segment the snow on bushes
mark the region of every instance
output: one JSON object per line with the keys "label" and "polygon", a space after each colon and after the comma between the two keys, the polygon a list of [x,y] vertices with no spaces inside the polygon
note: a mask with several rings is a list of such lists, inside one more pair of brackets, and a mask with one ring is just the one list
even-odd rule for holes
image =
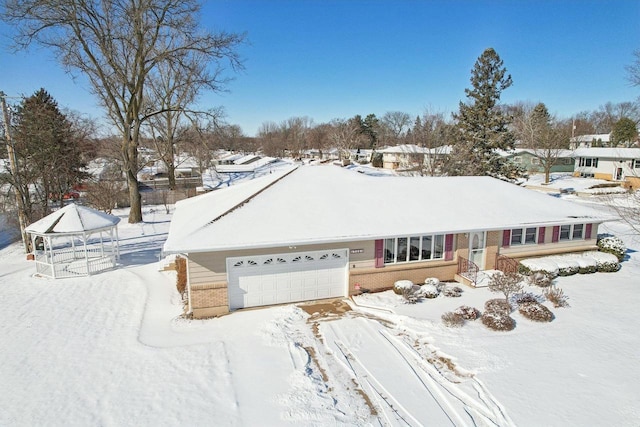
{"label": "snow on bushes", "polygon": [[532,283],[531,275],[538,272],[542,272],[551,276],[554,278],[559,275],[564,276],[570,275],[578,273],[584,274],[597,272],[614,272],[619,270],[620,266],[617,256],[610,253],[595,251],[591,251],[580,254],[575,254],[559,255],[536,258],[522,259],[520,272],[529,275],[530,279],[530,283]]}
{"label": "snow on bushes", "polygon": [[480,311],[473,307],[463,305],[454,310],[453,314],[457,314],[460,315],[463,319],[468,320],[474,320],[478,319],[481,315]]}
{"label": "snow on bushes", "polygon": [[616,256],[619,262],[623,261],[626,250],[626,247],[622,240],[617,237],[613,236],[601,237],[603,238],[598,239],[597,244],[599,250],[603,252],[612,254]]}
{"label": "snow on bushes", "polygon": [[525,317],[531,320],[538,322],[551,322],[554,318],[553,313],[545,306],[541,304],[537,302],[528,302],[519,306],[519,312]]}
{"label": "snow on bushes", "polygon": [[482,316],[482,323],[488,328],[495,331],[512,331],[515,327],[515,320],[508,315],[503,312],[491,311],[486,311]]}
{"label": "snow on bushes", "polygon": [[439,294],[440,293],[436,285],[432,284],[423,284],[418,291],[418,295],[422,297],[429,298],[429,299],[436,298]]}
{"label": "snow on bushes", "polygon": [[398,294],[399,295],[403,295],[407,290],[411,291],[413,288],[414,284],[412,281],[408,280],[399,280],[394,283],[393,288],[394,293]]}
{"label": "snow on bushes", "polygon": [[568,296],[564,295],[564,293],[561,288],[553,286],[544,290],[543,294],[546,299],[553,304],[555,308],[565,307],[569,307],[568,300]]}
{"label": "snow on bushes", "polygon": [[464,325],[465,321],[463,317],[461,315],[454,312],[445,312],[441,317],[442,320],[446,327],[461,327]]}
{"label": "snow on bushes", "polygon": [[461,297],[462,295],[463,289],[458,286],[445,286],[442,292],[445,297]]}
{"label": "snow on bushes", "polygon": [[551,286],[553,280],[553,276],[549,273],[544,271],[536,271],[528,274],[528,280],[530,285],[539,287],[544,288]]}
{"label": "snow on bushes", "polygon": [[425,285],[432,285],[436,287],[440,287],[441,282],[440,281],[438,278],[430,277],[428,278],[426,278],[424,282]]}
{"label": "snow on bushes", "polygon": [[509,303],[504,299],[492,299],[485,302],[485,310],[493,312],[502,312],[508,315],[511,311],[511,307]]}

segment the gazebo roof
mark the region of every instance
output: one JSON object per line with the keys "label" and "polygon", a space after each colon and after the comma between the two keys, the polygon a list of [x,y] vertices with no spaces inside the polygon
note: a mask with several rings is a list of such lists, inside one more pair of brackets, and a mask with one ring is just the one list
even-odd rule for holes
{"label": "gazebo roof", "polygon": [[88,207],[77,205],[72,203],[29,225],[25,230],[28,233],[44,235],[45,234],[84,234],[114,227],[120,222],[120,218]]}

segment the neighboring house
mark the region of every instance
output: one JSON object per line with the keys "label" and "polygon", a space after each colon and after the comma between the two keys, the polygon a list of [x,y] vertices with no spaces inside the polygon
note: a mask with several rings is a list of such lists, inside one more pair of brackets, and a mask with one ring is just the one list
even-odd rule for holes
{"label": "neighboring house", "polygon": [[388,169],[413,170],[417,168],[424,168],[434,171],[438,170],[445,157],[451,153],[452,146],[441,146],[431,149],[411,144],[404,144],[385,148],[379,151],[383,156],[383,168]]}
{"label": "neighboring house", "polygon": [[583,148],[575,150],[574,154],[575,160],[575,167],[574,176],[589,177],[611,181],[626,181],[635,188],[640,184],[640,148]]}
{"label": "neighboring house", "polygon": [[[544,158],[544,150],[526,149],[516,149],[508,152],[501,152],[501,155],[508,159],[515,164],[521,167],[528,173],[540,173],[544,172],[541,156]],[[558,150],[558,156],[550,170],[551,173],[562,172],[574,172],[574,165],[573,150]]]}
{"label": "neighboring house", "polygon": [[303,158],[321,160],[338,160],[340,157],[338,148],[330,148],[322,150],[314,148],[306,150],[301,154],[303,154]]}
{"label": "neighboring house", "polygon": [[187,258],[189,310],[196,317],[216,316],[241,308],[352,295],[366,289],[374,291],[388,289],[399,279],[408,279],[421,284],[427,277],[475,283],[461,279],[475,264],[479,270],[494,269],[501,255],[517,259],[535,256],[595,249],[599,223],[612,218],[587,206],[578,205],[489,177],[378,177],[357,173],[332,165],[289,169],[177,203],[164,249],[165,254],[179,254]]}
{"label": "neighboring house", "polygon": [[570,138],[570,149],[574,150],[579,148],[602,147],[606,147],[610,145],[610,139],[611,133],[605,134],[595,134],[575,136]]}

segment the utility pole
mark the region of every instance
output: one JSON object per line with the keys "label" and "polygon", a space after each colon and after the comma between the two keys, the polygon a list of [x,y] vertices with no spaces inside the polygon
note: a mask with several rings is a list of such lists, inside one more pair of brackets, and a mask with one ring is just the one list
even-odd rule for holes
{"label": "utility pole", "polygon": [[27,220],[25,214],[25,206],[20,179],[17,167],[17,162],[10,131],[10,121],[9,112],[6,103],[6,95],[0,90],[0,100],[4,124],[6,142],[11,174],[14,180],[14,191],[21,235],[25,251],[25,253],[29,253],[30,251],[29,239],[25,231]]}

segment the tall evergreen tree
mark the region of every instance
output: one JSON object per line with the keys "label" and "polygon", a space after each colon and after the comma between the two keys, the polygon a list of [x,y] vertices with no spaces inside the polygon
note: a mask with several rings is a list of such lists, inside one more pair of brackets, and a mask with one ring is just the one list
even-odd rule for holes
{"label": "tall evergreen tree", "polygon": [[[59,109],[56,101],[47,91],[41,89],[29,97],[24,99],[18,107],[14,118],[13,135],[19,177],[12,182],[22,188],[15,188],[23,196],[26,218],[30,221],[36,220],[41,216],[49,213],[49,197],[55,193],[62,204],[62,193],[84,176],[81,151],[75,139],[71,123]],[[34,209],[34,205],[39,205],[39,209]]]}
{"label": "tall evergreen tree", "polygon": [[621,117],[613,126],[611,137],[613,147],[614,146],[631,146],[631,144],[637,140],[638,135],[637,124],[632,120],[626,117]]}
{"label": "tall evergreen tree", "polygon": [[519,175],[519,171],[498,154],[498,150],[512,150],[514,146],[514,137],[508,127],[511,119],[498,104],[502,91],[506,89],[512,85],[512,80],[499,56],[493,48],[487,48],[476,62],[471,72],[472,89],[465,89],[467,103],[459,102],[459,112],[453,116],[457,123],[457,138],[453,148],[449,173],[453,175],[488,175],[502,178],[511,179]]}

